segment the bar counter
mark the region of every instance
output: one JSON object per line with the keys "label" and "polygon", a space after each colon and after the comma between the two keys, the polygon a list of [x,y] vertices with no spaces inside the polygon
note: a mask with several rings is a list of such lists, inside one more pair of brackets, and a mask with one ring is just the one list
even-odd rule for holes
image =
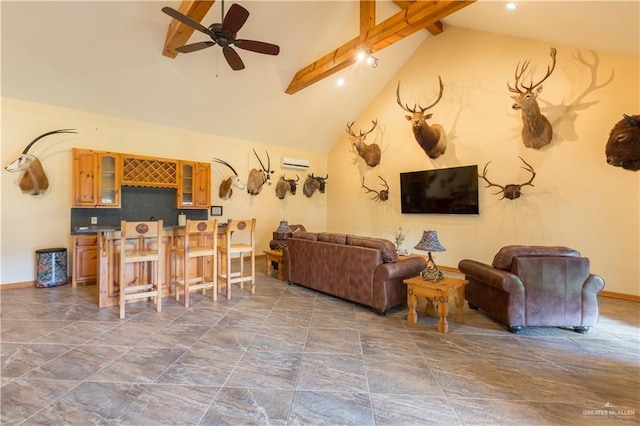
{"label": "bar counter", "polygon": [[[93,233],[97,234],[97,274],[98,302],[100,308],[104,307],[115,306],[119,304],[119,272],[120,268],[119,255],[121,242],[119,228],[109,227],[92,226],[74,230],[78,234],[86,234]],[[181,276],[183,268],[181,262],[176,261],[175,249],[178,244],[184,244],[184,226],[164,226],[162,235],[163,257],[161,261],[163,297],[173,296],[175,276]],[[147,265],[130,265],[131,269],[126,271],[127,282],[137,281],[142,282],[148,282],[150,275],[150,271]],[[225,226],[219,225],[218,230],[218,245],[223,240],[225,233]],[[204,268],[213,268],[213,262],[206,261]],[[197,273],[199,265],[195,263],[190,269]]]}

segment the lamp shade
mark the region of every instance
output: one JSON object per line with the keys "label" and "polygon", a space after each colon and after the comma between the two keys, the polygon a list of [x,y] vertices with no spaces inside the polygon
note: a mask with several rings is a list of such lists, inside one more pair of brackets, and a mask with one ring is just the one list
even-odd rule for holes
{"label": "lamp shade", "polygon": [[442,252],[447,250],[441,245],[438,239],[437,231],[430,230],[422,232],[424,233],[420,241],[415,245],[414,249],[423,251],[432,252]]}
{"label": "lamp shade", "polygon": [[280,221],[279,225],[276,231],[274,232],[283,234],[286,233],[292,233],[292,231],[288,225],[288,222],[284,220]]}

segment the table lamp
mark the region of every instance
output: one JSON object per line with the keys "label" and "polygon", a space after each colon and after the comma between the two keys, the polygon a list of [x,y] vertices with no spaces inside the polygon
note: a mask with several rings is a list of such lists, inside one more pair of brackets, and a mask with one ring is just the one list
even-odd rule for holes
{"label": "table lamp", "polygon": [[442,252],[447,250],[441,245],[438,239],[437,231],[430,230],[424,231],[421,239],[414,248],[416,250],[424,251],[428,252],[428,256],[427,267],[420,273],[425,281],[438,282],[443,279],[443,273],[438,268],[433,260],[431,252]]}

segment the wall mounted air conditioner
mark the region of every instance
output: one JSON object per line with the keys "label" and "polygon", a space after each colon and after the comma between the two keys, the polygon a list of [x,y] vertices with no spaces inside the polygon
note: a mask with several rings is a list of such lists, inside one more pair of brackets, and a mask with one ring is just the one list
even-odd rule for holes
{"label": "wall mounted air conditioner", "polygon": [[292,157],[282,157],[281,162],[281,167],[284,168],[297,169],[301,169],[305,170],[309,168],[309,161],[307,160],[291,158]]}

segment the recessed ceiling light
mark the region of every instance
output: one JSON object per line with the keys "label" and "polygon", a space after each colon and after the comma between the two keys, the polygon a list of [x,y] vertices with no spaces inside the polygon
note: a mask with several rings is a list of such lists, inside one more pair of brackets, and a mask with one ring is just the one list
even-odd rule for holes
{"label": "recessed ceiling light", "polygon": [[517,7],[516,3],[510,2],[506,4],[506,8],[510,10],[515,10]]}
{"label": "recessed ceiling light", "polygon": [[363,61],[367,55],[364,51],[359,51],[356,57],[358,61]]}
{"label": "recessed ceiling light", "polygon": [[343,86],[345,82],[343,78],[338,78],[337,82],[337,86],[339,87]]}

